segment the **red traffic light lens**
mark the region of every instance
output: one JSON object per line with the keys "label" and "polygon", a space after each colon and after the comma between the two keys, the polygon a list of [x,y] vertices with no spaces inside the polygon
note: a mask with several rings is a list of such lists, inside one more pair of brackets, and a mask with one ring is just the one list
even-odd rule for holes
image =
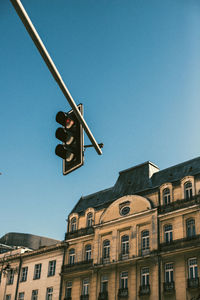
{"label": "red traffic light lens", "polygon": [[74,121],[72,119],[68,118],[66,119],[66,123],[65,127],[68,129],[69,129],[74,125]]}

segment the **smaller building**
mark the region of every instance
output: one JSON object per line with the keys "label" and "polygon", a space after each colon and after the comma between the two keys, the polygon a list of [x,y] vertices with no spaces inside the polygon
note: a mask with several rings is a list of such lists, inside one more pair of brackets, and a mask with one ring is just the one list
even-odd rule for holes
{"label": "smaller building", "polygon": [[0,254],[13,250],[14,247],[3,244],[0,243]]}
{"label": "smaller building", "polygon": [[0,300],[27,300],[25,299],[35,300],[44,299],[48,300],[53,299],[60,299],[61,295],[60,293],[62,286],[60,275],[63,262],[63,258],[65,255],[65,250],[67,245],[64,241],[50,246],[42,247],[36,250],[33,250],[23,247],[4,253],[0,254]]}
{"label": "smaller building", "polygon": [[34,250],[38,249],[45,246],[55,245],[57,243],[61,241],[50,238],[27,233],[11,232],[9,232],[0,238],[0,244],[4,244],[5,246],[9,246],[14,248],[19,247],[25,247]]}

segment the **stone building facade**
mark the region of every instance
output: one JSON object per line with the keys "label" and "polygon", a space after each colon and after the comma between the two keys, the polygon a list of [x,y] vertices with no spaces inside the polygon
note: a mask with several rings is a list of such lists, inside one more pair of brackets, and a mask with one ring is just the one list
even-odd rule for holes
{"label": "stone building facade", "polygon": [[43,247],[37,250],[33,250],[23,247],[18,248],[2,254],[0,254],[0,300],[50,300],[54,299],[59,300],[61,299],[61,294],[62,284],[60,275],[66,248],[66,242],[61,242],[54,245]]}
{"label": "stone building facade", "polygon": [[145,299],[154,300],[158,299],[195,300],[200,299],[199,267],[200,263],[200,157],[194,159],[160,171],[152,162],[147,162],[129,169],[122,171],[113,187],[93,194],[80,199],[68,217],[68,227],[66,235],[66,240],[68,247],[62,269],[62,300],[114,300],[127,299],[134,300]]}

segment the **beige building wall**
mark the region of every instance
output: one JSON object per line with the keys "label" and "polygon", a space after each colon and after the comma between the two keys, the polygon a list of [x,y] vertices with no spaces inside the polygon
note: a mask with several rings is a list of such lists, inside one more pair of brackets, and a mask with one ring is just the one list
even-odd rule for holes
{"label": "beige building wall", "polygon": [[[20,253],[16,254],[11,252],[1,255],[0,260],[1,271],[9,264],[9,268],[14,269],[15,271],[14,276],[14,280],[12,284],[8,284],[7,277],[9,273],[4,271],[1,278],[0,289],[0,300],[5,300],[6,295],[11,295],[11,300],[15,300],[16,291],[17,289],[17,300],[19,296],[19,293],[24,293],[24,300],[29,299],[31,300],[33,290],[38,290],[38,300],[46,299],[47,292],[47,288],[52,288],[53,299],[58,300],[59,298],[61,278],[60,277],[63,260],[64,251],[66,244],[61,243],[55,245],[42,248],[38,250],[30,251],[24,253]],[[41,270],[39,279],[34,279],[35,265],[41,264]],[[28,268],[27,276],[24,282],[22,279],[22,272],[23,268]],[[49,262],[55,261],[55,266],[54,270],[50,274],[49,266]]]}

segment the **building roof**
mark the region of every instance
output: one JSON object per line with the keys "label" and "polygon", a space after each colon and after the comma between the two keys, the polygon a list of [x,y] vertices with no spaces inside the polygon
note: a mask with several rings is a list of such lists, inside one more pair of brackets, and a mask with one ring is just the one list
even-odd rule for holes
{"label": "building roof", "polygon": [[76,213],[80,214],[84,212],[87,208],[92,207],[98,210],[110,206],[108,205],[118,198],[127,195],[144,193],[157,188],[164,183],[174,182],[181,180],[184,176],[195,175],[200,174],[200,157],[198,157],[193,159],[176,165],[162,170],[160,170],[156,165],[149,161],[125,170],[119,172],[119,176],[114,186],[110,188],[82,197],[80,199],[73,209],[71,213]]}
{"label": "building roof", "polygon": [[4,235],[4,236],[0,238],[0,243],[4,244],[5,245],[23,247],[27,247],[27,248],[35,250],[45,246],[48,246],[53,245],[59,242],[58,240],[53,239],[25,233],[21,233],[11,232]]}

